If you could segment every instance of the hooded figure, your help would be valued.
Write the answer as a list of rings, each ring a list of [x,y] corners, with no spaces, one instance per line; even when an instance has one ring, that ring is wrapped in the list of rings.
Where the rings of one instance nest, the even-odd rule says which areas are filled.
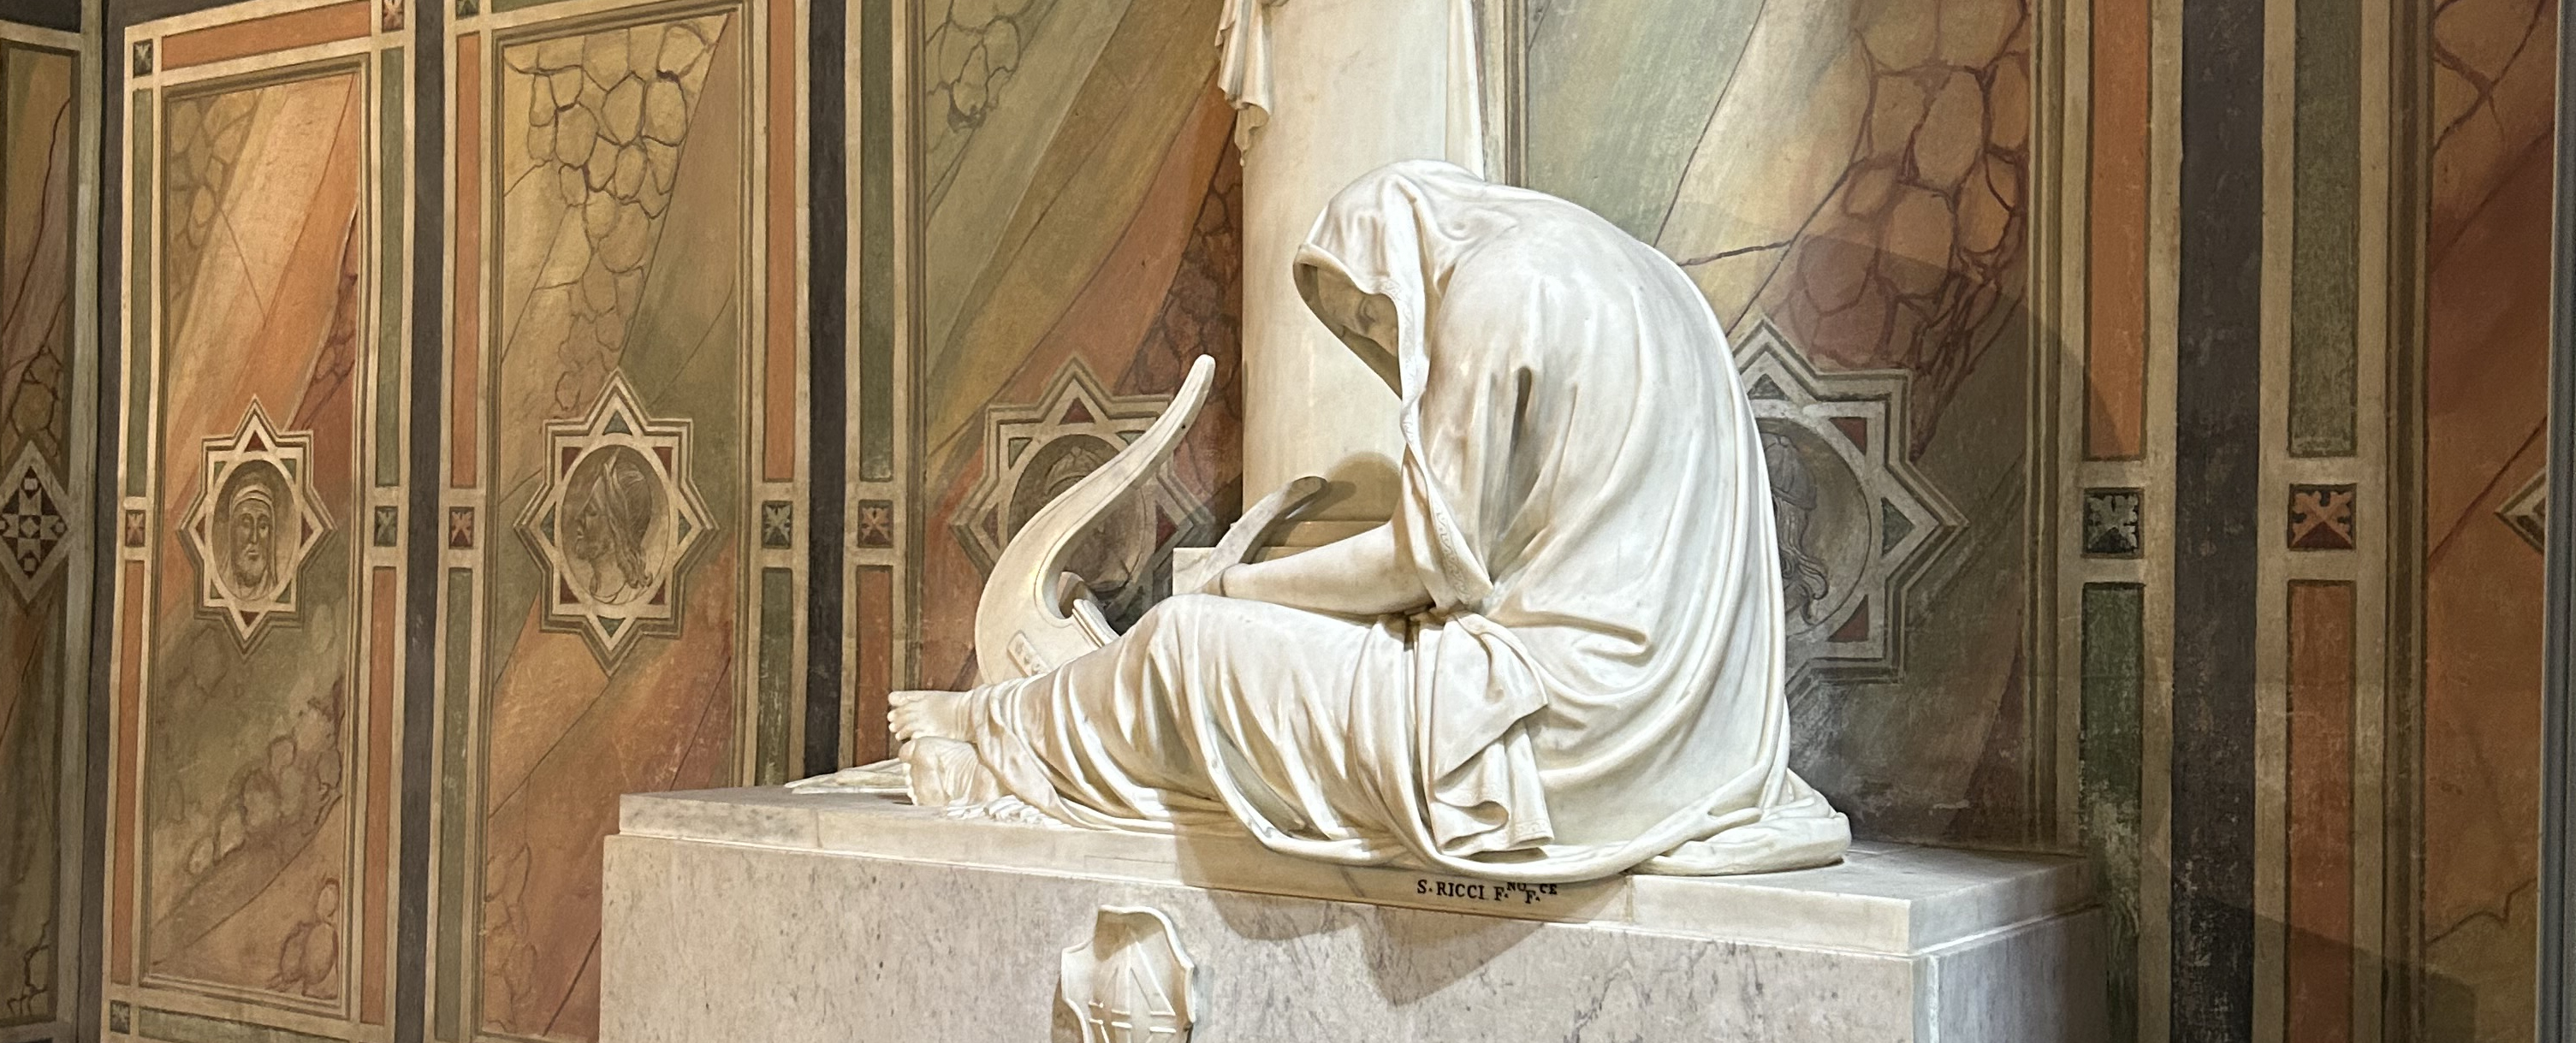
[[[1713,875],[1829,864],[1848,846],[1847,820],[1789,770],[1780,560],[1760,439],[1718,323],[1698,290],[1671,261],[1581,207],[1535,192],[1488,184],[1449,164],[1415,160],[1367,174],[1332,200],[1297,257],[1296,282],[1313,311],[1401,396],[1401,500],[1389,523],[1320,549],[1223,571],[1207,593],[1166,599],[1117,641],[1054,670],[961,693],[899,693],[892,717],[925,804],[1014,797],[1053,819],[1096,827],[1158,831],[1237,822],[1273,850],[1340,863],[1402,865],[1513,881],[1568,882],[1630,871]]]

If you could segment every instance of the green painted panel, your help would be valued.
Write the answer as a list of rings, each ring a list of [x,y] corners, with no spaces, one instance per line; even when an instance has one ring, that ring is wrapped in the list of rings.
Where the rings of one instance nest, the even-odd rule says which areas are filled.
[[[469,885],[466,844],[469,810],[466,803],[468,723],[477,687],[472,676],[473,573],[466,569],[449,569],[447,576],[445,678],[440,726],[442,747],[438,793],[440,830],[436,855],[439,918],[435,970],[435,1034],[439,1040],[458,1043],[463,1022],[461,1001],[466,909],[481,898]]]
[[[2109,1001],[2113,1039],[2135,1039],[2138,1018],[2136,953],[2141,819],[2141,706],[2144,684],[2143,587],[2135,584],[2088,584],[2083,588],[2079,794],[2084,845],[2111,925]]]
[[[2341,457],[2356,453],[2358,324],[2359,24],[2363,5],[2346,0],[2298,0],[2295,73],[2289,440],[2294,456]]]
[[[384,488],[401,484],[400,434],[402,361],[409,355],[401,335],[407,226],[402,214],[407,192],[405,156],[407,80],[405,50],[392,47],[381,54],[380,109],[382,114],[380,148],[381,189],[379,198],[380,258],[378,269],[379,303],[375,385],[374,484]]]
[[[794,581],[791,569],[762,569],[758,644],[757,779],[758,785],[777,785],[786,782],[789,741],[789,701],[795,679],[793,667]]]
[[[893,215],[892,0],[864,0],[860,8],[859,193],[860,226],[865,232],[858,246],[860,264],[857,423],[860,480],[889,482],[895,478],[894,360],[895,356],[894,295]]]
[[[151,274],[157,254],[153,237],[152,203],[157,197],[153,182],[158,156],[154,144],[155,92],[143,89],[135,93],[128,125],[132,149],[126,196],[133,210],[128,248],[127,335],[138,348],[127,365],[126,394],[123,401],[127,421],[125,496],[147,496],[148,422],[153,390],[150,345],[158,339],[154,323],[154,301]]]

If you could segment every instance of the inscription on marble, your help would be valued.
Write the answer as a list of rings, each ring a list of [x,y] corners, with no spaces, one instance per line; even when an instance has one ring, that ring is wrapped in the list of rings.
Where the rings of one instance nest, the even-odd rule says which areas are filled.
[[[1415,881],[1415,894],[1419,896],[1453,900],[1462,903],[1504,903],[1525,906],[1536,906],[1559,896],[1559,885],[1511,882],[1481,881],[1418,877]]]

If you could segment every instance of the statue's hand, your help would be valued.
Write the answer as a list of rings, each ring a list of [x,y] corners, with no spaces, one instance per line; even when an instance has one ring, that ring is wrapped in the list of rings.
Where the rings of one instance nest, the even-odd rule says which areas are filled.
[[[1245,562],[1260,546],[1267,531],[1316,501],[1328,487],[1324,478],[1310,475],[1298,478],[1273,491],[1246,511],[1212,550],[1192,567],[1174,572],[1172,588],[1173,594],[1220,593],[1217,581],[1225,569]]]

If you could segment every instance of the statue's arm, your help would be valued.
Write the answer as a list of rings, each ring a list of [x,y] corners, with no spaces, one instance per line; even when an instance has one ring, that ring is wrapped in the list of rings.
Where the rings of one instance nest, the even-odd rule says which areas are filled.
[[[1220,575],[1215,592],[1228,596],[1341,615],[1367,616],[1403,612],[1429,606],[1432,597],[1411,563],[1399,553],[1392,525],[1384,524],[1327,545],[1276,560],[1233,566]]]

